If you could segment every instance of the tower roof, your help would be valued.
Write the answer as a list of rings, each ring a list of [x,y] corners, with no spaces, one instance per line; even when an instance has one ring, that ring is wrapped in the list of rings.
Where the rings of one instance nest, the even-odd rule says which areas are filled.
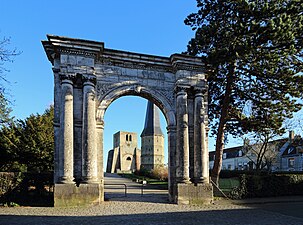
[[[163,133],[160,126],[159,111],[158,107],[153,104],[152,102],[148,101],[146,113],[145,123],[144,128],[141,134],[141,138],[143,136],[162,135],[163,135]]]

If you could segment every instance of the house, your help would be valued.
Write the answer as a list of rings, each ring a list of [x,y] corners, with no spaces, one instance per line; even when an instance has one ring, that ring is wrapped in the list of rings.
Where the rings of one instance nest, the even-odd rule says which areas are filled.
[[[263,169],[267,169],[271,171],[303,171],[303,139],[299,136],[294,136],[294,132],[289,132],[289,138],[284,138],[268,142],[268,149],[266,157],[266,161],[262,162],[267,166]],[[257,160],[258,145],[252,145],[251,147],[252,151],[248,151],[246,147],[242,146],[224,149],[223,153],[222,166],[222,170],[251,170],[255,168],[255,163]],[[209,164],[211,170],[214,163],[215,155],[215,151],[211,151],[209,154]]]
[[[291,142],[288,147],[283,150],[280,155],[280,170],[283,171],[303,171],[303,141],[302,137],[297,135],[291,140]]]

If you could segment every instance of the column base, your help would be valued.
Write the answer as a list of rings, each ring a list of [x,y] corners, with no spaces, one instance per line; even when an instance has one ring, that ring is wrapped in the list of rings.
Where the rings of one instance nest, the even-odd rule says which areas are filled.
[[[100,180],[96,177],[82,177],[81,182],[81,183],[86,184],[96,184],[100,183]]]
[[[57,183],[64,184],[74,184],[75,182],[74,183],[74,178],[73,177],[69,177],[63,176],[64,177],[60,177],[59,176],[58,181]]]
[[[97,205],[104,201],[104,188],[103,184],[80,184],[78,187],[74,184],[55,184],[54,197],[54,207],[80,206]]]
[[[195,184],[190,184],[178,183],[177,186],[177,204],[196,205],[210,204],[213,200],[213,189],[211,184],[205,184],[201,183]]]

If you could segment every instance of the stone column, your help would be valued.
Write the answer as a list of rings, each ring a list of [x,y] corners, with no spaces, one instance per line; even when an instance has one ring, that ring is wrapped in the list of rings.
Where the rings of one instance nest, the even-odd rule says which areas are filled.
[[[57,183],[59,178],[59,157],[60,139],[60,110],[61,104],[60,106],[61,88],[61,82],[59,74],[60,69],[53,68],[54,80],[54,128],[54,183]]]
[[[176,119],[177,125],[177,172],[178,182],[183,183],[190,183],[189,178],[189,154],[188,133],[188,119],[187,98],[187,94],[182,88],[177,94],[176,112],[177,116],[177,121]]]
[[[95,84],[96,78],[93,76],[89,77],[85,77],[83,85],[83,115],[82,138],[82,151],[83,156],[82,177],[82,183],[97,183],[98,181],[97,174],[98,176],[97,160],[97,156],[96,133],[96,118],[95,114],[96,108],[95,97],[96,99],[95,92]]]
[[[60,131],[61,135],[60,138],[59,161],[59,174],[58,183],[73,183],[74,178],[73,175],[73,84],[72,80],[65,76],[61,76],[62,81],[61,84],[61,108],[60,112],[61,116],[60,121]]]
[[[176,183],[177,185],[176,176],[176,126],[173,126],[171,125],[167,127],[168,147],[168,155],[169,153],[168,162],[168,168],[169,170],[168,179],[169,200],[169,202],[176,202]]]
[[[202,91],[198,90],[195,92],[195,96],[194,100],[195,102],[194,107],[194,121],[195,119],[194,126],[194,146],[195,168],[195,181],[200,183],[204,183],[206,177],[204,177],[205,173],[205,166],[207,166],[207,158],[205,159],[207,151],[206,145],[205,132],[205,125],[204,116],[205,112],[203,104],[203,96]],[[206,165],[205,163],[206,160]]]
[[[104,122],[102,119],[101,121],[97,121],[96,131],[97,149],[97,157],[98,175],[98,179],[102,184],[104,180],[103,162],[103,138],[104,126]]]

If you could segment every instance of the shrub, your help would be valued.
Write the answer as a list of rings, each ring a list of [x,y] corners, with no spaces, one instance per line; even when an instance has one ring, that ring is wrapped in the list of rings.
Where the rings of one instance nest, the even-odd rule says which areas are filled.
[[[284,174],[286,173],[281,174],[277,173],[278,174],[266,174],[268,175],[252,174],[249,175],[245,174],[239,175],[240,182],[240,186],[234,189],[229,193],[229,197],[236,199],[246,198],[261,197],[269,197],[291,195],[302,195],[303,191],[303,174]]]
[[[150,177],[151,172],[143,167],[141,167],[140,170],[135,171],[135,175],[147,177]]]
[[[15,189],[22,181],[22,175],[21,173],[7,172],[0,172],[0,197],[4,196],[5,195]]]
[[[150,174],[151,178],[157,179],[163,181],[168,181],[168,168],[164,166],[156,166],[155,168],[151,170]]]

